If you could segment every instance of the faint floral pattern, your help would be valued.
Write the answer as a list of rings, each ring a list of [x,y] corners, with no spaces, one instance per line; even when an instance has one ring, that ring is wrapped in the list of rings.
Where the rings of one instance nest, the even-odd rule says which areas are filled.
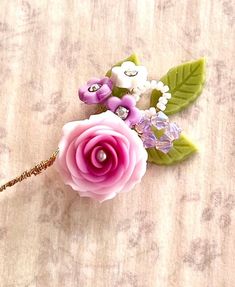
[[[220,190],[216,190],[216,191],[210,193],[210,205],[204,208],[201,215],[201,221],[204,222],[209,222],[213,220],[215,220],[215,221],[221,230],[225,231],[230,226],[232,221],[231,214],[233,210],[235,207],[235,198],[234,194],[223,195],[223,194]]]
[[[181,197],[180,201],[183,202],[196,202],[200,200],[200,194],[198,193],[185,193],[187,194],[183,194]]]
[[[132,272],[124,272],[121,277],[121,278],[117,280],[117,281],[114,285],[114,287],[145,287],[145,286],[147,287],[147,285],[140,283],[140,279],[138,275]]]
[[[79,40],[73,42],[67,38],[65,38],[61,40],[58,50],[53,59],[53,63],[55,67],[56,66],[64,64],[68,69],[72,71],[78,66],[79,52],[80,54],[81,44]]]
[[[147,211],[140,211],[135,213],[134,217],[131,219],[128,218],[123,220],[118,223],[117,230],[118,232],[122,232],[129,233],[128,240],[128,245],[130,248],[134,248],[141,243],[142,240],[146,237],[147,237],[153,233],[155,226],[154,222],[148,219],[147,215]]]
[[[11,151],[7,144],[6,144],[3,142],[2,141],[6,138],[7,134],[7,132],[5,128],[4,127],[0,127],[0,156],[9,156],[9,154]],[[3,176],[3,172],[2,170],[2,174]]]
[[[28,47],[28,43],[30,38],[37,37],[41,30],[40,16],[41,14],[40,8],[33,7],[31,3],[27,1],[20,1],[15,5],[14,10],[15,14],[13,23],[4,22],[0,22],[0,58],[1,66],[5,66],[5,72],[2,77],[7,73],[10,74],[11,72],[11,67],[16,63],[20,63],[24,59],[28,58],[28,54],[26,51]],[[22,38],[27,40],[22,42]]]
[[[212,209],[208,207],[204,209],[202,213],[201,219],[203,220],[201,221],[210,221],[214,216],[213,209]]]
[[[154,236],[153,236],[155,228],[155,223],[151,220],[150,220],[148,216],[148,212],[140,210],[140,211],[136,212],[133,217],[124,219],[119,222],[117,226],[117,237],[125,235],[127,248],[131,251],[129,253],[136,252],[136,256],[142,255],[142,251],[144,247],[144,254],[149,253],[152,262],[156,262],[158,258],[159,254],[159,249],[157,244],[154,240]]]
[[[199,27],[189,27],[191,26],[188,27],[184,29],[183,30],[186,37],[189,42],[194,43],[198,41],[200,39],[201,31]]]
[[[188,264],[191,267],[195,269],[200,271],[204,271],[207,267],[209,267],[214,260],[219,256],[221,255],[221,253],[216,243],[214,242],[210,242],[210,241],[206,239],[199,238],[194,240],[193,240],[190,245],[189,250],[184,256],[183,258],[183,262]]]
[[[17,7],[19,19],[20,20],[25,24],[29,25],[33,23],[37,20],[37,18],[41,13],[41,12],[39,8],[35,8],[29,3],[31,2],[25,1],[21,1]]]
[[[212,192],[210,195],[210,201],[211,205],[217,207],[221,205],[222,201],[222,193],[218,190],[219,191]]]
[[[40,114],[41,122],[42,124],[49,125],[53,124],[57,120],[59,116],[63,115],[67,110],[67,108],[69,104],[69,102],[65,101],[63,101],[61,92],[59,91],[58,91],[51,94],[50,97],[49,104],[45,101],[40,99],[40,100],[32,105],[31,108],[32,111]]]
[[[235,99],[234,86],[235,88],[235,80],[234,75],[231,75],[229,69],[228,70],[228,65],[224,60],[220,59],[217,59],[210,63],[211,71],[212,75],[211,76],[208,80],[207,85],[208,89],[212,92],[214,88],[214,79],[216,79],[217,86],[216,87],[216,103],[222,105],[223,105],[227,104],[230,100],[234,101]]]
[[[42,203],[42,211],[38,218],[38,222],[41,223],[53,223],[53,225],[59,227],[58,225],[59,225],[61,218],[62,211],[60,207],[60,202],[64,199],[64,195],[63,191],[59,186],[58,188],[50,190],[45,191]]]
[[[173,7],[175,4],[176,3],[172,0],[164,0],[160,2],[157,6],[157,7],[160,11],[164,11],[168,9]]]
[[[230,227],[231,222],[231,218],[229,214],[222,214],[219,218],[219,225],[220,229],[226,229],[229,225]]]
[[[4,239],[7,234],[7,228],[5,227],[0,227],[0,241]]]
[[[0,127],[0,139],[5,138],[7,134],[7,132],[5,128],[4,127]]]
[[[234,5],[233,5],[232,1],[228,0],[222,2],[222,7],[223,13],[227,16],[228,22],[230,26],[233,26],[235,21],[234,9]]]

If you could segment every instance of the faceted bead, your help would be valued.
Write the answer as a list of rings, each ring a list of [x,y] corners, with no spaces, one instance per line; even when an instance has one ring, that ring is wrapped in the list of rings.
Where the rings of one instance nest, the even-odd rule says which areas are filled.
[[[156,147],[156,149],[161,151],[166,154],[167,153],[170,151],[173,146],[173,144],[171,140],[168,136],[164,135],[159,139],[157,139],[155,147]]]
[[[146,116],[144,116],[140,121],[140,122],[135,125],[135,130],[140,134],[144,133],[145,132],[150,131],[151,124],[150,119]]]
[[[123,120],[124,120],[128,117],[129,111],[128,109],[122,106],[120,106],[116,109],[115,114],[117,115]]]
[[[145,148],[150,148],[155,147],[157,139],[156,138],[154,134],[152,133],[154,132],[148,131],[150,132],[146,132],[141,135],[141,138],[143,142]]]
[[[169,121],[167,116],[162,112],[161,111],[156,114],[157,115],[152,116],[151,121],[152,125],[158,129],[159,130],[164,129],[169,125]]]
[[[182,130],[177,124],[173,122],[174,123],[169,123],[169,124],[165,132],[165,133],[171,140],[175,140],[179,138],[180,134],[182,131]]]

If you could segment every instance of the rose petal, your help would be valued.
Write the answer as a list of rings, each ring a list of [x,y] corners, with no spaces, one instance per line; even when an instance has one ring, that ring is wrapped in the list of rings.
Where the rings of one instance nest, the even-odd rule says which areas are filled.
[[[112,198],[118,193],[124,191],[128,188],[132,188],[142,177],[146,169],[147,154],[142,142],[135,131],[131,130],[120,118],[110,111],[101,114],[91,116],[89,120],[75,122],[65,125],[63,132],[63,136],[59,144],[60,151],[56,161],[56,165],[65,183],[69,185],[81,195],[91,197],[101,201]],[[100,149],[104,150],[107,154],[107,159],[103,162],[98,162],[96,157],[97,153]]]

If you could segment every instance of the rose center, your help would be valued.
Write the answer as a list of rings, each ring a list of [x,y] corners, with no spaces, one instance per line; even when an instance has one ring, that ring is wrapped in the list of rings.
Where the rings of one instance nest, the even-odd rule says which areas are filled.
[[[134,70],[127,70],[123,72],[125,73],[124,74],[129,77],[133,77],[137,75],[138,73],[138,71]]]
[[[95,92],[101,88],[101,85],[96,83],[96,84],[91,85],[88,89],[89,92]]]
[[[107,155],[104,150],[100,150],[97,152],[97,156],[96,156],[98,161],[101,162],[105,161],[107,159]]]
[[[115,114],[119,116],[122,120],[124,120],[128,117],[129,113],[129,110],[126,108],[122,106],[120,106],[115,110]]]

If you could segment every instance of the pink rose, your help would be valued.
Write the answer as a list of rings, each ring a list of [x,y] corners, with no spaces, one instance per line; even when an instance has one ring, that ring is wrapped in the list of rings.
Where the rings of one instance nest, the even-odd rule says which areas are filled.
[[[146,170],[147,153],[140,138],[135,131],[131,130],[119,117],[110,111],[107,111],[101,114],[93,115],[87,120],[70,122],[63,127],[63,135],[59,145],[59,154],[56,160],[57,168],[66,184],[70,185],[73,189],[79,192],[80,196],[93,198],[102,201],[113,198],[118,193],[132,189],[136,183],[140,181]]]

